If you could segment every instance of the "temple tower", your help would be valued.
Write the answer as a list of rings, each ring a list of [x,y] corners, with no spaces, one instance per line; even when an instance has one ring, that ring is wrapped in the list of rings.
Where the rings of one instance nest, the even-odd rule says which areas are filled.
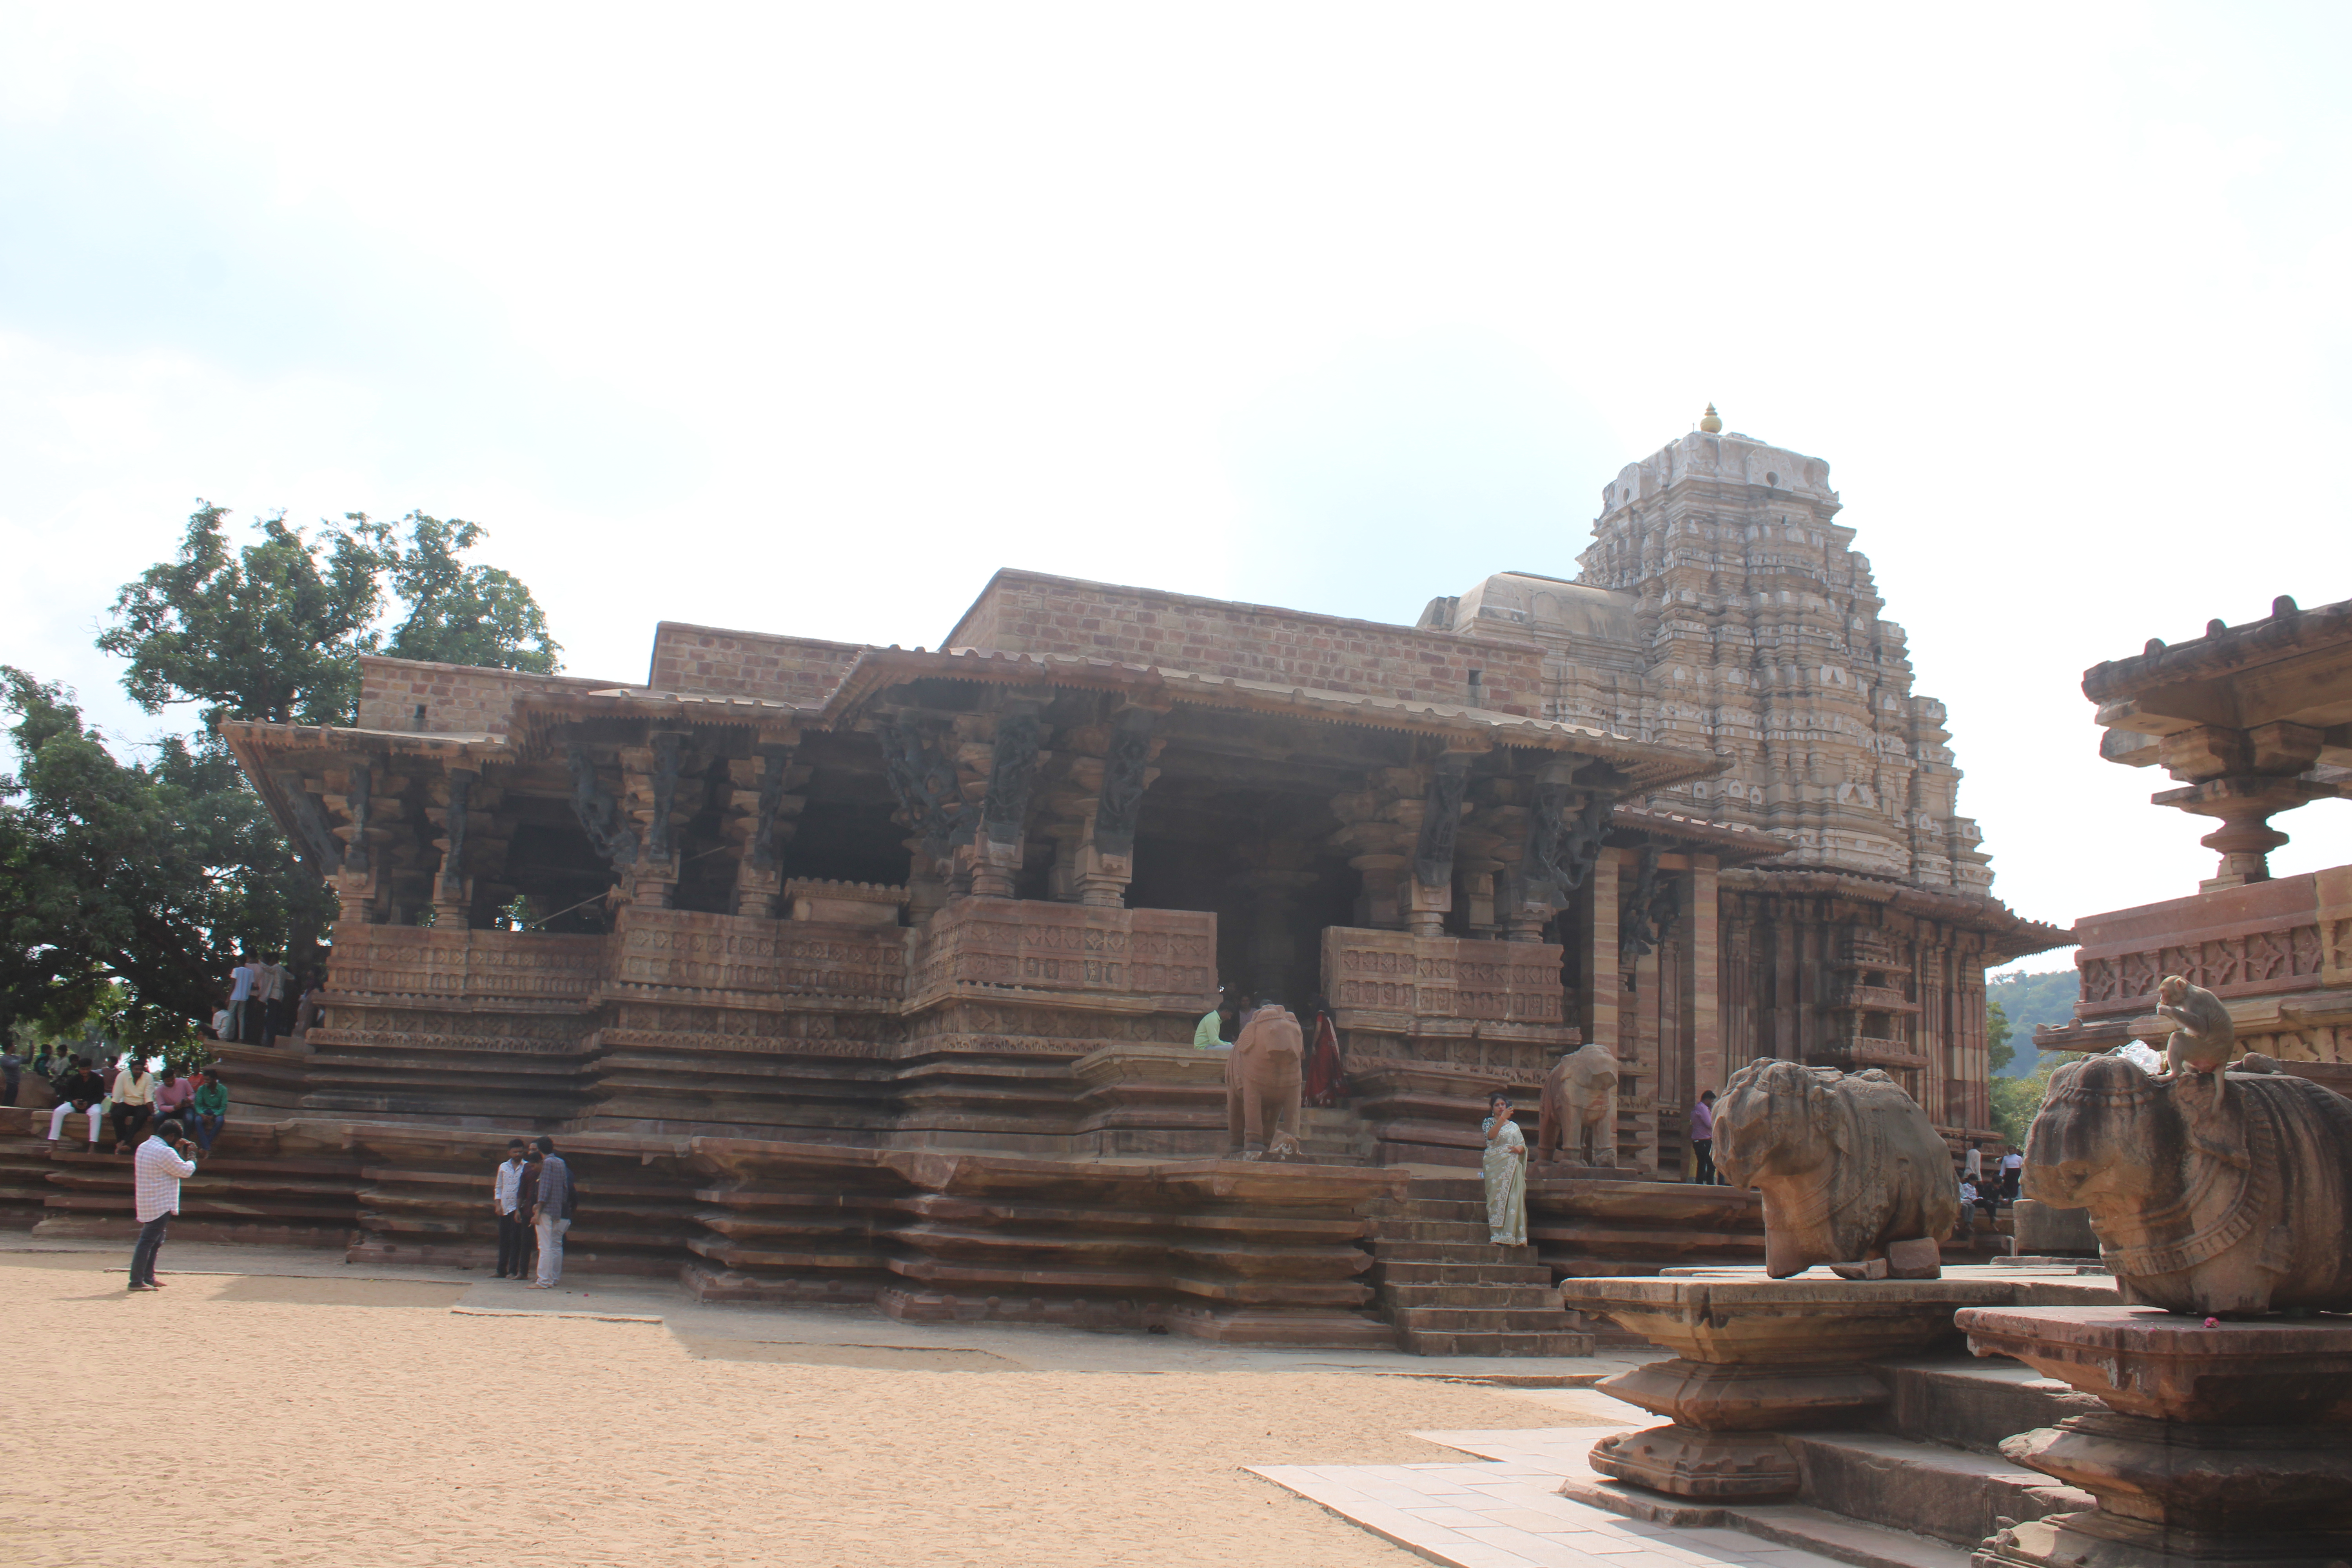
[[[1822,460],[1725,430],[1712,407],[1696,430],[1621,471],[1606,487],[1575,581],[1524,571],[1500,573],[1424,610],[1422,626],[1543,650],[1545,717],[1714,753],[1727,764],[1721,774],[1652,793],[1648,807],[1769,832],[1789,847],[1779,858],[1722,873],[1717,900],[1723,1071],[1756,1055],[1889,1071],[1956,1136],[1987,1132],[1983,973],[1988,964],[2048,945],[2052,935],[1998,904],[1976,824],[1957,813],[1958,781],[1942,702],[1915,694],[1904,629],[1891,620]],[[1627,969],[1615,1043],[1655,1074],[1662,1101],[1714,1084],[1705,1061],[1675,1059],[1665,1026],[1636,1031],[1622,1021],[1643,1014],[1649,983],[1639,966]]]

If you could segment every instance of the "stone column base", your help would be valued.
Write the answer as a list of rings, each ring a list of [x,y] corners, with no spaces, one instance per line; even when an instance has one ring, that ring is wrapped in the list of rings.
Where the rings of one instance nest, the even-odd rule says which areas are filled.
[[[1802,1479],[1794,1458],[1773,1433],[1707,1432],[1675,1424],[1604,1437],[1591,1450],[1588,1459],[1593,1469],[1612,1479],[1676,1497],[1707,1500],[1763,1500],[1795,1495]]]
[[[1971,1568],[2339,1568],[2352,1558],[2352,1539],[2341,1534],[2324,1536],[2205,1532],[2133,1521],[2094,1510],[2052,1516],[2003,1529],[1981,1544],[1970,1556]]]

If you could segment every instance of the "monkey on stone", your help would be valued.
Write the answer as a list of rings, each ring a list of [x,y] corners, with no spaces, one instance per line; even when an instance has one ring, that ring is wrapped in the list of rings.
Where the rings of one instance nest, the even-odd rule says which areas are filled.
[[[2210,1074],[2225,1068],[2235,1047],[2234,1023],[2226,1007],[2211,991],[2195,985],[2178,974],[2165,976],[2158,984],[2158,1014],[2177,1025],[2166,1047],[2167,1077],[2178,1077],[2185,1067],[2200,1074]]]

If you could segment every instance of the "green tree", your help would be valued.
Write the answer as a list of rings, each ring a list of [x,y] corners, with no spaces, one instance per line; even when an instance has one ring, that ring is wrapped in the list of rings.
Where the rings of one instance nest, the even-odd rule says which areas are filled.
[[[388,655],[409,659],[551,673],[557,669],[560,647],[550,637],[545,616],[526,585],[501,568],[461,563],[457,555],[474,547],[486,534],[478,524],[456,519],[443,521],[414,510],[404,521],[410,530],[404,546],[392,530],[353,513],[351,521],[372,531],[387,569],[394,595],[409,611],[381,649]]]
[[[2015,1051],[2010,1043],[2012,1030],[2002,1004],[1997,1000],[1988,1002],[1987,1022],[1990,1073],[1996,1078],[2001,1075],[2014,1058]]]
[[[310,538],[278,515],[257,521],[257,540],[233,550],[224,533],[225,509],[199,501],[174,558],[150,568],[117,595],[114,622],[98,638],[100,648],[126,658],[125,689],[151,715],[180,703],[196,702],[206,730],[224,720],[347,725],[356,721],[362,654],[383,652],[402,658],[551,673],[558,666],[559,646],[550,637],[543,612],[521,582],[502,570],[458,559],[487,535],[478,524],[412,511],[395,526],[353,512]],[[378,623],[389,597],[401,613],[388,638]]]
[[[239,952],[279,951],[302,966],[333,912],[318,875],[299,865],[216,732],[222,721],[348,724],[356,720],[360,656],[380,650],[407,658],[552,672],[560,651],[527,587],[508,573],[459,559],[485,537],[479,525],[414,512],[393,525],[354,512],[308,535],[278,516],[257,520],[251,542],[232,545],[221,508],[199,501],[174,554],[122,588],[99,647],[125,659],[124,689],[147,713],[195,703],[205,729],[196,739],[165,738],[148,763],[121,761],[86,723],[70,694],[24,671],[0,668],[0,705],[9,716],[18,771],[0,779],[0,1037],[20,1023],[50,1037],[100,1029],[117,1044],[169,1055],[194,1049],[196,1021],[210,1015]]]
[[[1994,1078],[1989,1086],[1993,1121],[2005,1142],[2013,1148],[2023,1148],[2027,1133],[2044,1100],[2051,1075],[2060,1061],[2055,1056],[2041,1064],[2032,1074],[2020,1078]]]
[[[209,1016],[239,950],[289,948],[293,936],[311,939],[331,915],[332,906],[319,880],[293,868],[274,825],[226,752],[169,737],[150,763],[123,763],[86,724],[68,693],[16,669],[0,667],[0,699],[9,714],[19,771],[0,780],[0,852],[10,873],[0,893],[0,1007],[56,1035],[98,1022],[117,1044],[163,1052],[193,1044],[198,1021]]]
[[[312,724],[352,722],[359,694],[358,654],[365,649],[382,605],[383,551],[366,531],[326,527],[314,542],[277,516],[257,521],[259,540],[233,552],[223,533],[225,509],[199,501],[174,558],[152,566],[117,595],[114,623],[97,638],[100,648],[129,660],[123,687],[144,711],[156,715],[173,703],[198,702],[205,729],[225,719]]]

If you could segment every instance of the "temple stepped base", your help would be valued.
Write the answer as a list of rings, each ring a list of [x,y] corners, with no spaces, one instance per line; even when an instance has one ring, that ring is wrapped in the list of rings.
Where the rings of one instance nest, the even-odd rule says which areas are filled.
[[[1415,1176],[1403,1198],[1378,1205],[1368,1236],[1374,1261],[1370,1275],[1379,1306],[1391,1322],[1397,1348],[1423,1355],[1574,1356],[1592,1353],[1592,1334],[1578,1331],[1551,1289],[1551,1275],[1532,1247],[1500,1247],[1490,1242],[1481,1181],[1454,1177]]]

